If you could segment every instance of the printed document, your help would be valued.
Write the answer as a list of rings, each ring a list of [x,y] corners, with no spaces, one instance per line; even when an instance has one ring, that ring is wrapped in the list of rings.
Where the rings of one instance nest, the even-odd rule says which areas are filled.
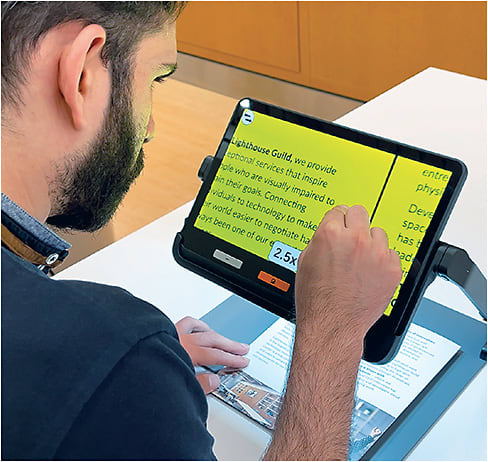
[[[227,316],[220,316],[226,308],[224,302],[202,318],[217,332],[240,341],[246,341],[250,344],[249,365],[242,371],[220,370],[221,384],[215,395],[267,428],[273,429],[280,409],[292,355],[295,325],[247,302],[247,306],[234,306],[232,323]],[[350,439],[349,460],[358,460],[447,364],[460,348],[457,344],[416,324],[411,324],[398,354],[392,361],[385,365],[376,365],[361,361],[358,373]],[[246,327],[245,321],[246,316],[254,321]],[[244,322],[238,322],[241,315]]]

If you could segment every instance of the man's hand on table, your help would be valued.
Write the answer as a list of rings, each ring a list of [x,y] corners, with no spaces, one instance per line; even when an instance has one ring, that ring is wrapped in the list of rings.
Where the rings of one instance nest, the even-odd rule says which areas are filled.
[[[218,365],[238,369],[248,366],[249,360],[243,356],[249,352],[249,345],[233,341],[215,332],[204,322],[190,317],[185,317],[175,324],[181,344],[190,356],[194,366],[207,366]],[[197,378],[206,394],[211,392],[218,388],[220,381],[216,373],[198,373]]]
[[[398,254],[389,248],[387,236],[380,228],[370,228],[369,215],[363,206],[339,206],[332,209],[326,214],[307,247],[300,255],[295,286],[296,316],[296,329],[294,349],[286,392],[273,439],[264,457],[269,460],[347,460],[349,435],[357,372],[362,353],[364,336],[385,309],[401,279],[402,273]]]

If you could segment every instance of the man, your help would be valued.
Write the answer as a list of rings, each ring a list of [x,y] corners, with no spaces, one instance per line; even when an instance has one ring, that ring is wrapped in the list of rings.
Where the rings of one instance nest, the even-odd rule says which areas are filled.
[[[6,459],[213,459],[213,439],[206,430],[207,404],[203,393],[216,387],[214,374],[196,378],[193,365],[220,364],[245,368],[247,347],[218,336],[202,323],[187,317],[175,326],[154,307],[117,288],[82,282],[50,280],[45,273],[66,255],[68,245],[43,225],[93,231],[107,223],[143,165],[143,144],[154,136],[155,125],[151,115],[151,86],[169,76],[176,68],[175,21],[181,5],[169,2],[3,2],[2,9],[2,457]],[[356,376],[364,335],[385,308],[402,276],[398,255],[389,249],[385,232],[370,226],[365,208],[340,206],[327,213],[307,248],[300,257],[296,281],[296,337],[287,390],[274,437],[264,457],[271,459],[338,459],[347,457],[348,437]]]

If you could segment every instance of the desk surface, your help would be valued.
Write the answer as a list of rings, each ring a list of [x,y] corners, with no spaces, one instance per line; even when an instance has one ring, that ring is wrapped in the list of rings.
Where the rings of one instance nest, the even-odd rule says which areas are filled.
[[[486,275],[486,81],[435,69],[428,69],[350,113],[336,122],[413,145],[461,158],[468,165],[468,179],[442,237],[445,241],[466,248]],[[181,227],[191,205],[187,204],[60,273],[56,278],[89,280],[123,287],[160,308],[175,322],[185,315],[199,317],[229,296],[229,292],[179,267],[172,258],[171,247],[174,235]],[[477,376],[409,455],[409,460],[486,460],[486,367]],[[209,400],[210,413],[208,427],[216,439],[215,452],[218,458],[232,460],[252,460],[260,457],[270,437],[268,432],[211,396]],[[428,290],[427,297],[477,318],[477,312],[458,289],[438,278]]]

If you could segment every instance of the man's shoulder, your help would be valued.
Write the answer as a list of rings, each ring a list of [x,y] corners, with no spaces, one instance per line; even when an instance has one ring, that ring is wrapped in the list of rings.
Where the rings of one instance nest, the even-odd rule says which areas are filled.
[[[156,308],[120,288],[80,281],[51,280],[30,264],[2,249],[2,411],[3,429],[10,428],[8,435],[2,430],[2,438],[7,437],[11,444],[24,446],[26,437],[34,444],[46,447],[33,447],[24,455],[36,458],[40,454],[50,456],[81,410],[112,371],[140,342],[155,336],[191,369],[191,361],[179,344],[175,328],[171,321]],[[162,360],[160,366],[166,368]]]
[[[174,325],[162,312],[152,305],[132,295],[122,288],[84,281],[50,279],[32,265],[2,248],[2,316],[6,322],[22,323],[22,328],[36,330],[44,338],[47,332],[39,329],[44,323],[48,323],[50,328],[61,330],[69,330],[73,336],[91,336],[103,333],[108,339],[114,335],[126,337],[126,341],[130,342],[158,332],[165,332],[176,337]]]
[[[19,354],[24,349],[32,349],[40,360],[42,354],[49,356],[50,361],[58,361],[63,368],[63,363],[74,354],[79,365],[84,361],[92,362],[103,357],[108,366],[111,361],[116,361],[140,340],[155,334],[163,333],[177,339],[176,329],[173,324],[162,312],[152,305],[132,295],[122,288],[83,281],[53,280],[46,276],[29,263],[2,249],[2,346],[6,360]]]

